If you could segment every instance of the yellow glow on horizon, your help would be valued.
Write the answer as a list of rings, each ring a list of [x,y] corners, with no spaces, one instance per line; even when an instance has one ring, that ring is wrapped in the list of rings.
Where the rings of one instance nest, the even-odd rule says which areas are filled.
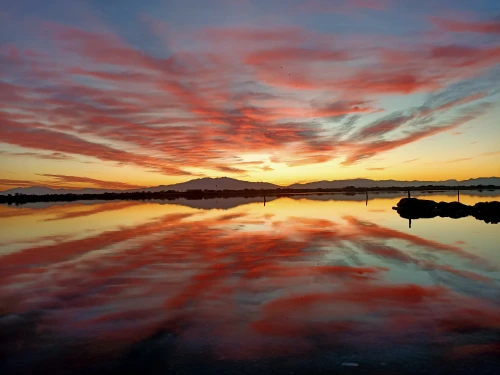
[[[427,149],[432,150],[437,141],[425,140],[419,145],[408,145],[349,166],[342,165],[343,156],[324,163],[295,166],[270,161],[270,154],[246,154],[233,164],[228,163],[226,167],[230,167],[249,170],[246,174],[234,173],[204,168],[186,167],[194,176],[168,176],[156,171],[149,171],[133,165],[116,165],[109,163],[67,160],[57,161],[38,159],[32,156],[16,159],[13,164],[3,164],[5,179],[33,182],[33,185],[41,185],[60,188],[98,188],[94,184],[79,182],[63,182],[53,178],[41,176],[44,174],[65,175],[91,178],[104,181],[117,182],[146,187],[174,184],[205,177],[229,177],[250,182],[270,182],[281,186],[325,180],[337,180],[363,178],[378,180],[406,180],[438,181],[450,179],[465,180],[472,178],[500,176],[500,149],[496,145],[486,149],[474,145],[464,148],[460,154],[453,148],[441,147],[422,156],[422,150]],[[0,189],[5,190],[19,187],[0,183]],[[265,165],[273,170],[261,170]],[[244,164],[258,162],[263,164]]]

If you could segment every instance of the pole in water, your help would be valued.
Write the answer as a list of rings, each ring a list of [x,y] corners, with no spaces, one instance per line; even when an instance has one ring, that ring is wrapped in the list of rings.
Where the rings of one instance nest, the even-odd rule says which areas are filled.
[[[460,202],[460,191],[461,190],[457,189],[458,198],[458,202]]]
[[[264,207],[266,204],[266,197],[264,195]]]
[[[408,195],[408,198],[412,197],[410,195],[410,190],[407,191]]]
[[[368,191],[365,191],[366,197],[366,207],[368,203]]]
[[[411,217],[409,220],[409,227],[411,230]]]

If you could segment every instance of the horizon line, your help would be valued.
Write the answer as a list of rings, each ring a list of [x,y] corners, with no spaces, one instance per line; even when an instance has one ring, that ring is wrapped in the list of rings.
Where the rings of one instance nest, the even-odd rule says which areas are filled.
[[[102,187],[55,187],[44,185],[39,185],[21,186],[13,187],[0,191],[2,193],[18,189],[43,188],[54,190],[66,190],[75,191],[92,189],[90,190],[97,190],[121,192],[138,191],[145,189],[158,188],[163,186],[167,187],[185,184],[194,181],[206,179],[216,180],[221,179],[227,179],[244,183],[255,184],[269,184],[274,185],[278,188],[288,188],[294,185],[304,185],[323,182],[336,182],[360,180],[379,182],[384,182],[393,181],[396,183],[409,183],[413,182],[420,183],[441,183],[449,181],[466,182],[471,180],[488,179],[500,179],[500,177],[495,176],[487,177],[474,177],[462,180],[455,179],[437,180],[402,180],[390,179],[376,180],[368,178],[358,177],[358,178],[323,180],[316,180],[305,182],[297,182],[286,185],[283,185],[265,181],[249,181],[225,176],[223,177],[205,177],[193,179],[178,183],[166,185],[160,184],[161,185],[124,188]],[[103,181],[112,184],[121,182],[115,181]],[[370,187],[363,187],[366,188],[377,188],[377,186],[372,186]],[[222,190],[220,189],[207,189],[210,190]]]

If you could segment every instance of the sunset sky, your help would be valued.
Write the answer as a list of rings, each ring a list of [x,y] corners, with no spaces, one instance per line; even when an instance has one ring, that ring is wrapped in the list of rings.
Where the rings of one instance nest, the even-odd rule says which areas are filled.
[[[299,182],[353,178],[437,180],[500,176],[500,1],[482,0],[91,0],[0,0],[0,190],[36,185],[68,187],[129,188],[176,183],[202,177],[230,177],[251,181],[265,181],[283,185]]]

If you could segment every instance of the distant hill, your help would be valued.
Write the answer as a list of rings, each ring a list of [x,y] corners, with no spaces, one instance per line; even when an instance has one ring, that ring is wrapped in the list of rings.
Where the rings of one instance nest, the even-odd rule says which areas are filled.
[[[152,192],[157,192],[171,190],[183,192],[187,190],[213,190],[276,189],[285,187],[265,182],[255,182],[243,181],[231,178],[224,177],[220,178],[202,178],[176,184],[129,190],[105,189],[54,189],[42,186],[38,187],[16,188],[0,192],[0,195],[15,194],[32,194],[36,195],[53,194],[65,194],[69,193],[80,194],[96,194],[108,192],[139,192],[143,191]],[[478,178],[461,181],[454,180],[438,181],[408,181],[386,180],[355,179],[324,181],[320,181],[302,184],[295,184],[288,186],[288,188],[299,189],[340,189],[348,187],[366,188],[377,187],[383,188],[390,187],[402,187],[434,185],[435,186],[459,186],[488,185],[500,186],[500,178],[496,177]]]
[[[48,194],[56,194],[58,190],[46,187],[38,187],[34,186],[34,187],[19,188],[15,188],[0,192],[4,195],[20,193],[25,194],[33,194],[37,195]]]
[[[78,194],[98,194],[108,192],[121,192],[124,190],[112,189],[96,189],[92,188],[80,189],[57,189],[41,186],[39,187],[35,186],[33,187],[19,188],[15,188],[0,192],[0,195],[6,195],[11,194],[13,195],[17,193],[22,194],[40,195],[51,194],[67,194],[71,193]]]
[[[302,184],[294,184],[289,186],[289,188],[300,189],[338,189],[353,186],[359,188],[365,188],[378,187],[383,188],[396,186],[397,187],[402,187],[425,186],[429,185],[438,186],[462,186],[485,185],[493,185],[500,186],[500,178],[494,177],[489,178],[479,178],[460,181],[455,180],[435,181],[408,181],[386,180],[356,179],[340,180],[324,181],[320,181]]]
[[[233,190],[256,189],[256,190],[263,189],[274,189],[282,187],[280,186],[264,182],[253,182],[243,181],[231,178],[223,177],[221,178],[204,178],[196,179],[181,183],[169,185],[162,185],[154,187],[130,190],[133,191],[138,191],[159,192],[165,190],[173,190],[180,191],[204,189],[211,190]]]

